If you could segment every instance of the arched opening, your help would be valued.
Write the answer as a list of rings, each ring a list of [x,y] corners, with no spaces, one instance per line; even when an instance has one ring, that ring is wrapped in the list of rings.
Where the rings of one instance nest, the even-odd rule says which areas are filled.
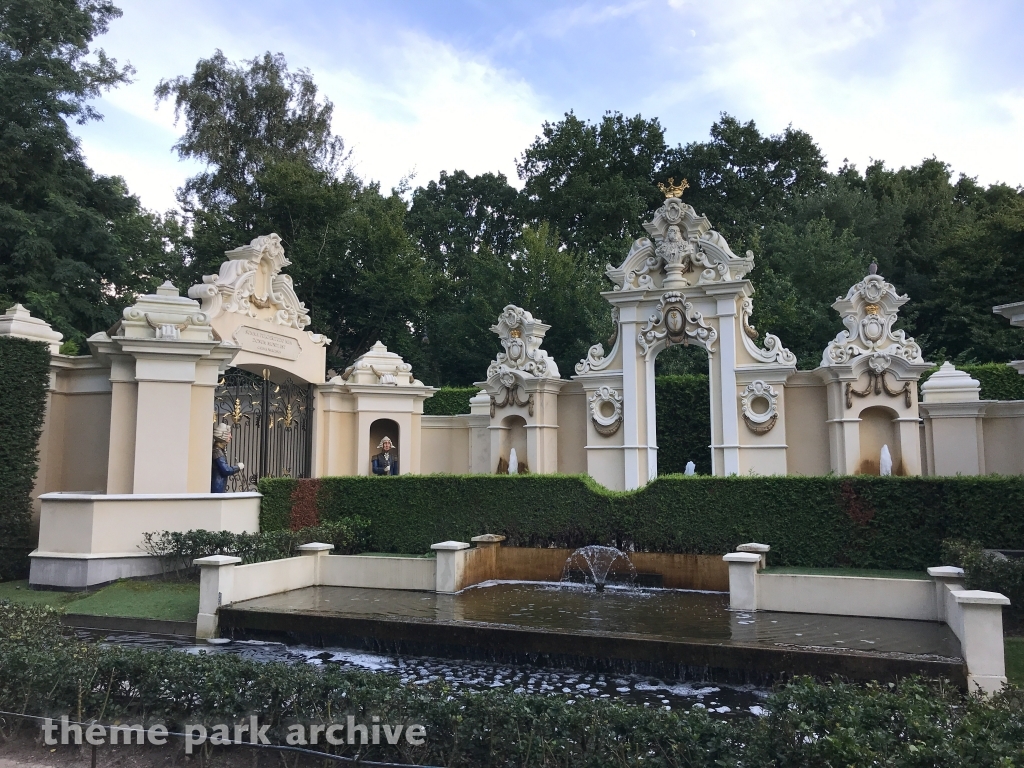
[[[382,451],[380,445],[384,437],[388,437],[391,441],[393,446],[391,453],[395,461],[397,460],[401,437],[399,426],[393,419],[377,419],[371,423],[369,431],[369,453],[371,459]],[[404,470],[399,464],[399,474]]]
[[[511,450],[515,449],[520,474],[528,470],[527,449],[526,421],[523,417],[516,415],[505,417],[501,422],[501,434],[497,472],[502,475],[508,472]]]
[[[860,414],[859,432],[860,450],[859,474],[872,475],[880,475],[880,458],[882,447],[887,444],[892,460],[892,475],[903,475],[900,446],[895,411],[878,405],[864,409]]]
[[[655,398],[658,475],[683,473],[687,462],[693,460],[697,474],[712,474],[711,439],[711,408],[708,352],[702,346],[690,344],[670,346],[660,352],[655,360]]]

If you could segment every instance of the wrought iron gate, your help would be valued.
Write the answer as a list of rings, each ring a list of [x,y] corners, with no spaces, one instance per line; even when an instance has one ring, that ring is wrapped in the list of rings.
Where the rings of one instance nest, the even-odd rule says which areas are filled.
[[[311,468],[313,403],[311,385],[295,383],[289,379],[280,384],[270,381],[266,371],[262,377],[240,369],[231,368],[221,380],[216,390],[214,420],[228,424],[232,430],[232,439],[227,448],[227,460],[234,466],[243,461],[246,470],[228,478],[226,491],[233,492],[254,490],[260,477],[309,477]]]

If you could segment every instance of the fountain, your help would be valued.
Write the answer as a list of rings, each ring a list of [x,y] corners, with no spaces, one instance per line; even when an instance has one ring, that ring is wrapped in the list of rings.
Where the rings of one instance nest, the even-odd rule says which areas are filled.
[[[595,545],[590,545],[575,550],[567,559],[563,569],[562,582],[571,581],[571,574],[582,572],[586,581],[593,581],[597,592],[603,591],[610,575],[627,573],[631,585],[636,579],[636,570],[626,553],[614,547]]]

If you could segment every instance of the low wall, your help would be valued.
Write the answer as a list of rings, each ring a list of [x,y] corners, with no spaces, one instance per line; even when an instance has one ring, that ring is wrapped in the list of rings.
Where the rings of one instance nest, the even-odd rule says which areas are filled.
[[[289,558],[236,566],[234,570],[234,580],[230,595],[224,595],[222,599],[226,603],[240,602],[246,600],[312,586],[316,583],[315,574],[315,558],[307,555]]]
[[[217,494],[127,494],[123,495],[51,493],[41,496],[39,546],[31,554],[30,586],[43,588],[84,589],[124,578],[150,575],[161,572],[159,559],[148,556],[143,549],[145,533],[169,530],[180,531],[199,529],[239,533],[259,531],[260,493]]]
[[[388,589],[434,591],[436,562],[433,558],[413,557],[390,557],[357,555],[347,556],[326,555],[321,558],[319,584],[327,586],[374,588]]]
[[[833,614],[840,611],[841,615],[934,621],[938,619],[933,581],[926,579],[903,579],[818,575],[759,573],[757,579],[758,609],[763,610],[802,613]]]

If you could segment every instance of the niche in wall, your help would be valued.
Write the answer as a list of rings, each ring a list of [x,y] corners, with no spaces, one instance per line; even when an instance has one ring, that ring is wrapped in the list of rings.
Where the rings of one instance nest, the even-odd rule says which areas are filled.
[[[389,437],[394,445],[393,453],[397,454],[401,438],[399,426],[394,420],[388,419],[377,419],[370,424],[369,434],[370,450],[369,454],[371,458],[380,452],[377,446],[385,436]],[[399,464],[399,472],[404,473],[407,469]]]
[[[860,414],[859,434],[860,446],[860,460],[858,473],[868,475],[880,475],[880,455],[883,445],[888,445],[893,464],[892,475],[903,475],[902,462],[897,421],[898,414],[889,408],[877,406],[864,409]]]
[[[526,421],[523,417],[516,415],[505,417],[501,422],[501,436],[498,466],[497,470],[499,474],[507,473],[511,449],[515,449],[520,467],[527,466],[527,454]]]

